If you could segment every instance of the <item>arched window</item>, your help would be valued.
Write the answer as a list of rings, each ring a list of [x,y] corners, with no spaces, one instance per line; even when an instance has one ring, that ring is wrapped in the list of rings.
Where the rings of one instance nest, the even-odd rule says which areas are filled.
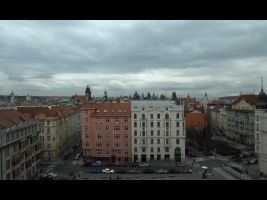
[[[169,114],[167,112],[165,115],[165,119],[169,119]]]

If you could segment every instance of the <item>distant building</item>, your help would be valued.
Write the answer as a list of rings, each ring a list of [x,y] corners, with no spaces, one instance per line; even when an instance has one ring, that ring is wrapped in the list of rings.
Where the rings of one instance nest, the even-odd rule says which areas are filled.
[[[15,96],[13,90],[10,95],[10,103],[15,104],[16,102]]]
[[[266,175],[267,175],[267,96],[264,91],[263,88],[263,82],[262,84],[261,91],[260,91],[257,102],[256,106],[255,115],[255,150],[258,154],[259,158],[259,167],[260,171]]]
[[[175,160],[184,163],[185,161],[185,142],[186,134],[185,130],[184,109],[183,105],[176,105],[170,101],[162,101],[160,100],[156,101],[150,100],[152,101],[131,101],[132,113],[132,160],[135,162],[143,162],[151,160]]]
[[[85,106],[81,108],[81,121],[82,143],[83,155],[85,160],[94,162],[98,160],[102,161],[111,162],[131,162],[131,104],[128,102],[123,103],[101,102],[97,103],[89,102]]]
[[[40,132],[40,130],[36,122],[36,120],[32,119],[27,115],[19,112],[13,109],[6,110],[0,110],[0,161],[1,159],[0,166],[1,180],[29,180],[34,179],[38,177],[40,172],[40,147],[38,139]]]

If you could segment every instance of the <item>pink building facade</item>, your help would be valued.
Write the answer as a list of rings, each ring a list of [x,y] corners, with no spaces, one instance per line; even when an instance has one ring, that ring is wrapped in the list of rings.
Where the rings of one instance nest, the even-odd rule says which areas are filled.
[[[131,105],[129,102],[125,103],[113,103],[109,102],[101,103],[91,103],[86,104],[81,110],[81,123],[82,143],[83,155],[85,160],[92,162],[98,161],[109,162],[131,162]]]

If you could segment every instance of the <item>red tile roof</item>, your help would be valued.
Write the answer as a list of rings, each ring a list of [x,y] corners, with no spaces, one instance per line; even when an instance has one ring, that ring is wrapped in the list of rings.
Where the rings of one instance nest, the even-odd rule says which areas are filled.
[[[4,128],[8,128],[18,124],[22,122],[29,121],[31,121],[30,117],[28,115],[21,113],[16,110],[12,109],[8,109],[4,110],[0,110],[0,129]]]
[[[18,107],[17,109],[18,111],[23,113],[27,113],[29,114],[31,118],[33,118],[37,115],[42,113],[43,114],[47,116],[45,117],[54,117],[58,116],[58,114],[61,110],[57,108],[53,108],[53,106],[50,110],[48,107]]]
[[[206,125],[206,121],[204,113],[186,113],[186,126],[189,127],[195,127],[204,128]]]
[[[243,99],[248,103],[252,105],[256,105],[258,99],[258,95],[241,95],[231,104],[236,104],[238,103]]]
[[[95,103],[92,102],[88,103],[83,107],[80,109],[92,109],[95,111],[90,115],[93,116],[120,116],[118,115],[125,116],[129,116],[131,113],[131,103],[128,102],[124,103],[113,103],[109,102],[101,103]],[[104,110],[107,110],[107,112],[104,112]],[[95,112],[98,110],[99,110],[99,112]],[[119,112],[120,111],[122,112]],[[124,112],[125,111],[127,112]]]

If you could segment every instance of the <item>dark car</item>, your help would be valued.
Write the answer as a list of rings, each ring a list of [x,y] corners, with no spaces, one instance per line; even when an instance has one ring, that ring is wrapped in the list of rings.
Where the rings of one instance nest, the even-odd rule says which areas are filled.
[[[211,156],[214,155],[210,152],[207,151],[203,153],[203,154],[207,156]]]
[[[152,174],[156,172],[154,170],[150,168],[147,168],[142,171],[146,174]]]
[[[131,174],[138,174],[142,173],[140,170],[132,169],[133,170],[129,170],[128,173]]]
[[[133,167],[138,167],[138,163],[131,163],[130,166]]]
[[[168,173],[172,174],[177,173],[177,170],[175,169],[170,169],[169,168]]]
[[[118,169],[116,172],[116,173],[121,174],[126,174],[127,172],[127,170],[123,169]]]
[[[91,168],[93,169],[89,169],[88,172],[89,173],[102,173],[102,170],[97,168]]]
[[[82,165],[87,167],[89,166],[92,166],[92,163],[90,162],[86,162]]]

